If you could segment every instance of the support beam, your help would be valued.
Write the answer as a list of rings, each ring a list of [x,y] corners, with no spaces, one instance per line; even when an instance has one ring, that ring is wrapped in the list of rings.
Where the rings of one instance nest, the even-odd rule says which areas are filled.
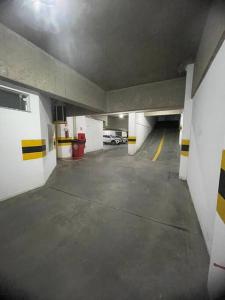
[[[107,112],[116,112],[144,110],[155,109],[161,110],[170,109],[182,109],[184,104],[185,78],[176,78],[175,79],[158,82],[141,85],[136,86],[118,90],[115,90],[107,92]]]
[[[182,113],[183,111],[183,109],[176,109],[172,110],[173,109],[169,110],[153,110],[144,112],[144,116],[159,116],[174,115],[178,115]]]
[[[179,178],[186,181],[187,177],[188,159],[189,155],[190,139],[191,128],[192,112],[192,102],[191,95],[192,85],[193,75],[194,65],[192,64],[186,67],[187,76],[186,77],[186,81],[185,98],[183,116],[183,126],[181,136],[181,152],[180,161]]]
[[[19,35],[9,29],[0,23],[0,77],[5,80],[12,81],[33,89],[47,93],[55,98],[68,100],[70,103],[82,106],[100,112],[106,110],[105,99],[105,92],[95,84],[64,64],[54,58],[42,50]]]
[[[128,154],[130,155],[134,155],[136,151],[136,113],[134,112],[130,113],[129,112],[128,119]]]

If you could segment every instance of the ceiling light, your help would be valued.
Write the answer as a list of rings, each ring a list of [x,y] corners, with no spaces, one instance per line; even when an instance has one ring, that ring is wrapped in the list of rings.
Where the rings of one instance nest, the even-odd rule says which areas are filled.
[[[33,4],[35,7],[35,8],[39,9],[40,7],[40,6],[44,5],[47,6],[51,6],[55,5],[55,0],[32,0]]]
[[[124,117],[123,113],[122,115],[121,113],[119,116],[120,119],[123,119]]]
[[[33,0],[34,3],[36,3],[48,5],[54,5],[55,4],[55,0]]]

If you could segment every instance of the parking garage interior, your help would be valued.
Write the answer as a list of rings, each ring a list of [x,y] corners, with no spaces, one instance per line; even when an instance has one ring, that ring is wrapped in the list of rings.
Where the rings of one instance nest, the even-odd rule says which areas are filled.
[[[225,103],[225,2],[221,0],[132,1],[80,0],[5,0],[0,2],[0,133],[1,137],[0,158],[0,299],[47,300],[67,299],[86,300],[143,300],[147,299],[184,300],[225,300],[225,123],[224,119]]]

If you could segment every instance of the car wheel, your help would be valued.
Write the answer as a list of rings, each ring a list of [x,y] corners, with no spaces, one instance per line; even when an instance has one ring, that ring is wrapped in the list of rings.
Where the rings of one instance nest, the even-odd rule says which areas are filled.
[[[116,141],[112,140],[114,141],[111,141],[111,144],[114,145],[116,144]]]

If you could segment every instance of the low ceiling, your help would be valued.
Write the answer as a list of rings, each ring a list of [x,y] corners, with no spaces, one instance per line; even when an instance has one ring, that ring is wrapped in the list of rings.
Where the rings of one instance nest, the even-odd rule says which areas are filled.
[[[182,76],[182,65],[193,60],[196,54],[201,35],[211,0],[79,0],[0,0],[0,21],[7,26],[63,62],[70,66],[106,90],[117,89],[144,83],[164,80]]]

